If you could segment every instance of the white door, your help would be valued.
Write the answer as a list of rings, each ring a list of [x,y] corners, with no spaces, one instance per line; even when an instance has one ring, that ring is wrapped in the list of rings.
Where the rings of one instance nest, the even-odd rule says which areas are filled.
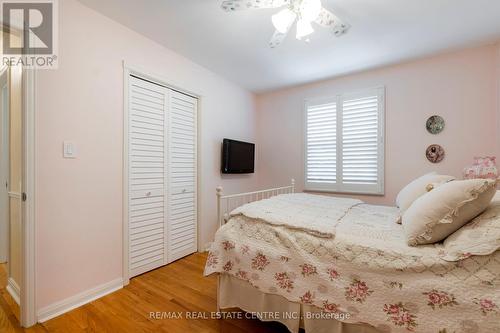
[[[197,133],[197,99],[172,90],[170,94],[169,111],[169,201],[168,246],[168,261],[171,262],[197,251]]]
[[[129,84],[128,127],[128,188],[129,268],[129,278],[138,275],[166,264],[168,260],[167,254],[166,237],[167,232],[166,223],[167,214],[166,193],[166,184],[168,172],[166,139],[167,135],[167,111],[169,96],[169,90],[164,87],[130,76]]]
[[[9,213],[9,199],[8,194],[9,188],[8,184],[9,174],[9,164],[10,160],[9,155],[9,94],[7,82],[7,74],[6,71],[1,75],[0,82],[0,263],[4,263],[8,261],[9,247],[9,223],[10,218]]]

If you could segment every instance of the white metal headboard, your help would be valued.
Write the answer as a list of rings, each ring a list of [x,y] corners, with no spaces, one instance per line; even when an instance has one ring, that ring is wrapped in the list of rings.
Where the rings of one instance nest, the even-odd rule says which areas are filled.
[[[223,195],[223,189],[220,185],[216,190],[217,200],[217,217],[220,226],[224,225],[227,221],[231,211],[238,207],[248,203],[265,199],[282,194],[289,194],[295,192],[295,180],[291,179],[291,185],[287,186],[244,193],[229,195]]]

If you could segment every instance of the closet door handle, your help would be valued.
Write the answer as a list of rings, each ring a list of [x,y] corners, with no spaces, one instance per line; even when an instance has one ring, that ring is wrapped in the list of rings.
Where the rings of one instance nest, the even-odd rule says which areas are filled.
[[[147,192],[146,195],[146,197],[150,197],[152,194],[152,192]]]
[[[182,192],[182,193],[186,193],[187,191],[187,189],[183,189]]]

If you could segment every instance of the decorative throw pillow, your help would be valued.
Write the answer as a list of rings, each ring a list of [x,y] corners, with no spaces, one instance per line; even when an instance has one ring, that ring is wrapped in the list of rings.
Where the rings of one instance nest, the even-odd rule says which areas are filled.
[[[475,157],[474,162],[472,166],[464,169],[464,179],[474,179],[478,178],[485,179],[494,179],[498,178],[498,170],[496,164],[496,157],[490,156],[492,157]]]
[[[465,224],[481,213],[487,208],[496,192],[496,180],[473,179],[475,180],[452,181],[440,186],[417,199],[403,215],[402,220],[403,228],[407,238],[409,245],[414,246],[421,244],[431,244],[442,240],[460,228]]]
[[[444,241],[441,256],[445,261],[457,261],[465,259],[473,255],[489,255],[500,249],[500,192],[498,190],[491,203],[485,211],[470,222],[452,234]]]
[[[420,197],[428,192],[431,186],[432,186],[431,190],[438,187],[443,184],[450,181],[455,179],[454,177],[445,175],[440,175],[435,172],[432,172],[416,179],[411,182],[402,189],[399,193],[396,199],[396,204],[402,214],[412,205],[412,203]]]

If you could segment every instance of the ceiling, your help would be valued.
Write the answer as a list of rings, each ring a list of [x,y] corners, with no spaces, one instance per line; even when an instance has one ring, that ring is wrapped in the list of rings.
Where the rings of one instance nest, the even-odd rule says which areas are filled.
[[[345,74],[422,57],[427,55],[500,40],[500,0],[322,0],[322,5],[353,26],[347,34],[338,39],[325,29],[318,26],[309,43],[301,42],[295,39],[293,31],[279,48],[269,49],[268,43],[274,31],[270,18],[277,9],[261,9],[228,13],[221,10],[219,0],[79,0],[92,8],[251,91],[260,92],[333,77]]]

